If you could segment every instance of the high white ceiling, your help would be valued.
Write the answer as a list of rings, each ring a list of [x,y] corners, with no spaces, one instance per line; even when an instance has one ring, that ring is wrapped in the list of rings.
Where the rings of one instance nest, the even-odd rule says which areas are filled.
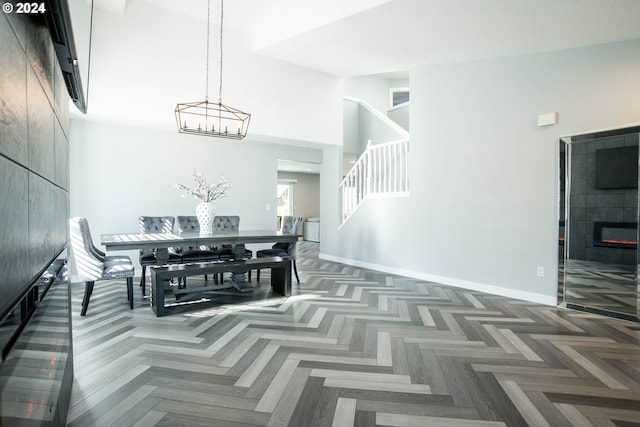
[[[334,75],[345,77],[403,71],[431,63],[454,62],[561,49],[640,38],[640,1],[636,0],[226,0],[224,7],[225,25],[252,34],[256,52]],[[128,0],[139,1],[206,19],[207,0]],[[126,13],[126,0],[96,0],[96,6],[115,12]],[[218,19],[221,0],[211,0],[212,19]]]

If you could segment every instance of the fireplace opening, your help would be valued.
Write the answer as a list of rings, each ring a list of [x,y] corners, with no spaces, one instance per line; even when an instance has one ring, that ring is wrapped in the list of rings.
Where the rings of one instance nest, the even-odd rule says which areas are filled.
[[[604,247],[619,248],[636,249],[638,241],[637,234],[637,223],[623,222],[594,222],[594,246]]]

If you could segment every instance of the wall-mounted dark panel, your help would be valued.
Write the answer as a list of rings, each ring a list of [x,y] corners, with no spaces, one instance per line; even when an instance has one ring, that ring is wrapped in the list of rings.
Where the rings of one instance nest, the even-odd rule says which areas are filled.
[[[638,188],[638,145],[607,148],[596,150],[595,154],[596,162],[596,189],[615,189]]]
[[[0,229],[0,271],[2,271],[2,280],[0,284],[0,313],[4,312],[8,305],[25,286],[31,277],[29,266],[28,228],[28,171],[21,166],[5,158],[0,156],[0,201],[0,218],[2,218],[3,225]]]
[[[55,124],[54,145],[55,169],[54,180],[55,184],[67,190],[69,187],[69,165],[68,161],[69,157],[69,145],[66,137],[59,123],[56,120]]]
[[[0,137],[0,158],[2,162],[0,170],[0,213],[4,226],[0,228],[2,247],[1,259],[3,279],[0,283],[1,306],[21,298],[35,280],[39,272],[60,251],[67,241],[67,222],[69,213],[68,136],[63,130],[68,124],[69,97],[66,93],[48,29],[42,17],[24,17],[2,14],[0,20]],[[60,89],[56,85],[54,77],[58,77]],[[55,103],[53,93],[60,94]],[[7,314],[8,306],[0,313]]]
[[[53,182],[55,173],[54,166],[54,114],[48,101],[34,74],[28,66],[27,75],[28,131],[29,168],[35,172],[40,174]]]
[[[54,109],[57,120],[65,135],[66,139],[68,139],[70,130],[69,117],[69,96],[65,81],[61,71],[57,66],[54,71],[54,94],[55,100]]]
[[[27,62],[21,47],[9,25],[0,25],[0,32],[0,88],[0,153],[22,164],[26,163],[28,158],[27,146],[24,142],[27,138],[27,123],[26,72]],[[7,19],[0,16],[3,21]]]
[[[29,252],[31,274],[35,275],[49,263],[56,248],[54,241],[54,220],[55,194],[56,188],[48,181],[33,173],[29,173],[29,240],[30,254]]]
[[[24,14],[10,13],[12,14],[2,14],[5,16],[19,43],[23,52],[26,51],[26,30],[28,17]],[[3,38],[3,44],[7,39]]]
[[[27,30],[26,49],[27,57],[51,105],[54,105],[54,92],[53,88],[55,60],[55,53],[44,17],[37,15],[31,15],[27,23]]]
[[[67,223],[69,216],[69,193],[61,188],[56,187],[54,194],[55,199],[54,202],[54,247],[57,248],[64,246],[68,239],[68,228]]]

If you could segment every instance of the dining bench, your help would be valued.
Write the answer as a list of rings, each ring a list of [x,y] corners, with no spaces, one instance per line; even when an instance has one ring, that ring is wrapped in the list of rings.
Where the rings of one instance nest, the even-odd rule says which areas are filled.
[[[165,288],[172,279],[197,275],[214,274],[226,272],[237,273],[244,273],[253,269],[271,269],[271,285],[274,292],[284,296],[291,296],[291,259],[287,257],[268,257],[264,258],[255,258],[243,260],[221,262],[217,261],[196,263],[164,265],[150,268],[151,278],[151,306],[157,317],[164,316],[182,304],[178,303],[165,306]],[[241,292],[254,289],[246,283],[225,282],[223,284],[175,289],[173,292],[177,300],[183,294],[221,290],[235,287]],[[184,305],[188,305],[196,309],[199,304],[190,301],[185,301]]]

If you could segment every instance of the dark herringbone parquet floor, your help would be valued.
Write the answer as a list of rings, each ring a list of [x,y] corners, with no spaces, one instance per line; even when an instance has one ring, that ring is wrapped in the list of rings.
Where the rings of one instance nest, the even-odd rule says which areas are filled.
[[[621,265],[579,260],[567,260],[564,265],[565,277],[565,300],[569,303],[634,316],[640,317],[640,303],[638,283],[636,269],[637,265]]]
[[[319,260],[316,245],[303,243],[298,264],[302,282],[292,298],[263,299],[269,282],[267,272],[253,302],[246,299],[242,303],[156,319],[136,288],[136,309],[128,310],[124,283],[98,281],[86,318],[78,316],[83,285],[72,285],[75,380],[68,420],[70,426],[238,426],[242,425],[339,426],[640,426],[640,324],[628,322],[424,282]]]

